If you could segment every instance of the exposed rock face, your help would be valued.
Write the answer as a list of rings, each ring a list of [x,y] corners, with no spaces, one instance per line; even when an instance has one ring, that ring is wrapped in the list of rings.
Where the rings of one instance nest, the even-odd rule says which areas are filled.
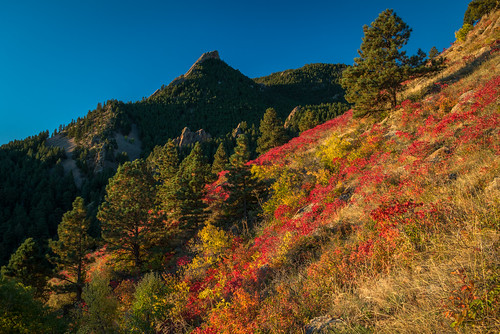
[[[289,128],[291,120],[295,117],[296,113],[300,111],[300,107],[298,106],[296,106],[290,113],[285,121],[284,126],[285,129]]]
[[[239,123],[237,127],[233,130],[232,135],[233,138],[237,138],[239,135],[243,134],[243,130],[241,128],[241,123]]]
[[[202,54],[199,58],[190,68],[185,74],[180,76],[173,80],[171,84],[176,85],[180,84],[181,83],[185,80],[185,78],[189,76],[199,63],[200,64],[209,59],[220,59],[219,54],[217,50],[209,52],[207,52]]]
[[[181,136],[174,139],[174,143],[180,147],[182,147],[198,142],[202,142],[211,139],[211,135],[205,131],[206,130],[201,129],[195,132],[193,132],[187,127],[185,127],[182,131]]]

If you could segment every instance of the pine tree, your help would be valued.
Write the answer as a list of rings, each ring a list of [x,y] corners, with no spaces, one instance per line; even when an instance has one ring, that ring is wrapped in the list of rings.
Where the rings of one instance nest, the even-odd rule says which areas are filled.
[[[388,9],[378,15],[377,19],[368,26],[363,26],[364,34],[359,52],[360,57],[355,58],[355,65],[345,70],[341,82],[342,86],[346,89],[346,98],[350,103],[355,103],[358,115],[370,111],[384,108],[386,103],[390,103],[393,108],[397,103],[397,92],[402,89],[401,83],[408,78],[410,65],[405,51],[401,51],[402,47],[407,44],[412,29],[392,11]],[[422,61],[418,63],[415,65],[421,65]]]
[[[171,185],[174,181],[179,168],[179,159],[177,146],[170,139],[163,147],[159,146],[156,146],[153,151],[147,159],[153,170],[153,175],[158,184],[157,189],[157,203],[160,208],[162,207],[162,203],[166,201],[171,195],[171,190],[175,187],[171,187]]]
[[[172,218],[180,222],[180,227],[190,230],[198,227],[201,222],[205,219],[206,215],[205,211],[206,205],[202,200],[205,194],[205,187],[210,177],[210,171],[209,166],[205,161],[200,143],[196,143],[188,156],[184,159],[180,165],[174,181],[169,186],[170,190],[169,192],[170,196],[164,204],[168,212],[170,212]]]
[[[259,129],[261,134],[257,141],[257,153],[262,154],[275,147],[284,144],[287,140],[287,136],[282,122],[277,116],[276,111],[272,108],[266,109],[266,111],[262,120],[261,120]]]
[[[86,255],[94,245],[94,240],[89,236],[88,232],[90,225],[90,221],[87,217],[87,210],[81,197],[77,197],[73,203],[73,209],[64,214],[61,222],[58,227],[58,241],[53,240],[49,241],[49,245],[52,250],[58,257],[53,258],[59,272],[58,276],[62,279],[70,283],[70,285],[76,292],[76,301],[80,302],[84,283],[86,266],[92,261]]]
[[[250,168],[247,164],[250,156],[248,141],[246,135],[240,135],[237,139],[237,145],[235,148],[234,153],[230,158],[230,165],[229,172],[226,177],[228,181],[224,187],[229,193],[229,197],[225,203],[225,216],[235,222],[241,221],[245,230],[248,231],[248,223],[253,220],[252,212],[258,203],[258,199],[260,191],[260,184],[252,176]]]
[[[161,220],[153,219],[150,211],[154,206],[156,194],[155,189],[155,182],[152,172],[144,160],[136,160],[132,162],[127,162],[119,167],[115,176],[111,179],[106,187],[106,194],[104,202],[100,206],[97,218],[101,221],[102,237],[107,245],[107,250],[111,252],[116,264],[129,271],[142,270],[144,264],[148,258],[152,258],[155,248],[160,242],[164,236],[164,226]]]
[[[46,259],[41,248],[33,238],[28,238],[20,245],[16,252],[11,255],[9,263],[1,268],[1,272],[2,276],[16,279],[25,286],[30,286],[34,288],[34,293],[36,297],[40,297],[42,294],[48,278],[51,272],[50,265]]]
[[[439,54],[439,52],[435,46],[434,46],[430,49],[429,54],[429,59],[431,59],[431,60],[436,58]]]
[[[220,143],[220,144],[214,156],[214,161],[212,165],[212,170],[211,168],[212,173],[217,175],[219,173],[227,169],[229,163],[226,151],[223,143]]]

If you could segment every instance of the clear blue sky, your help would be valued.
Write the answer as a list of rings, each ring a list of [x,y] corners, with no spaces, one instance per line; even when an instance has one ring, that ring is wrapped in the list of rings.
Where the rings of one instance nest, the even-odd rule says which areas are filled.
[[[186,71],[204,51],[218,50],[223,60],[249,77],[256,77],[317,62],[352,64],[363,35],[362,26],[371,23],[381,11],[391,7],[413,30],[407,49],[411,55],[419,47],[426,51],[435,45],[440,51],[454,41],[454,31],[459,29],[469,0],[424,0],[416,1],[366,0],[252,1],[194,1],[188,0],[170,1],[44,0],[2,0],[0,4],[0,145],[15,139],[21,139],[47,129],[51,132],[61,124],[67,124],[73,119],[84,116],[99,103],[112,98],[127,102],[139,100]]]

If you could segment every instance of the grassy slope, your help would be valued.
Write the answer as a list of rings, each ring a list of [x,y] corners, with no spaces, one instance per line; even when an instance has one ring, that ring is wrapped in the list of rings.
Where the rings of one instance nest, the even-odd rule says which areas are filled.
[[[499,52],[492,42],[498,39],[498,12],[480,22],[473,34],[487,29],[488,38],[474,38],[447,51],[448,69],[435,77],[409,83],[408,95],[421,97],[415,102],[405,101],[384,119],[353,119],[350,112],[306,132],[253,162],[255,175],[274,181],[274,195],[264,205],[265,216],[250,243],[233,241],[216,249],[221,256],[218,263],[205,266],[200,274],[195,261],[185,266],[181,289],[171,295],[171,302],[183,311],[171,313],[170,324],[201,325],[195,332],[250,333],[254,332],[297,333],[321,324],[335,332],[414,333],[442,333],[459,331],[498,332],[500,328],[500,171]],[[472,48],[482,51],[471,58],[466,52]]]

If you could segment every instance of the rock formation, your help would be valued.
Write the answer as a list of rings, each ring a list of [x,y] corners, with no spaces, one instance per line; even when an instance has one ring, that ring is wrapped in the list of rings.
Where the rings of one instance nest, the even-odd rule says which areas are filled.
[[[295,117],[296,113],[300,111],[300,107],[298,106],[296,106],[290,113],[287,118],[284,124],[284,128],[286,129],[289,128],[291,120]]]
[[[237,138],[239,135],[243,134],[243,131],[241,127],[241,123],[239,123],[237,127],[233,130],[232,135],[233,138]]]
[[[179,145],[177,146],[182,147],[198,142],[202,142],[211,139],[211,135],[205,131],[206,130],[201,129],[195,132],[193,132],[187,127],[185,127],[182,131],[180,136],[174,139],[174,144]]]

